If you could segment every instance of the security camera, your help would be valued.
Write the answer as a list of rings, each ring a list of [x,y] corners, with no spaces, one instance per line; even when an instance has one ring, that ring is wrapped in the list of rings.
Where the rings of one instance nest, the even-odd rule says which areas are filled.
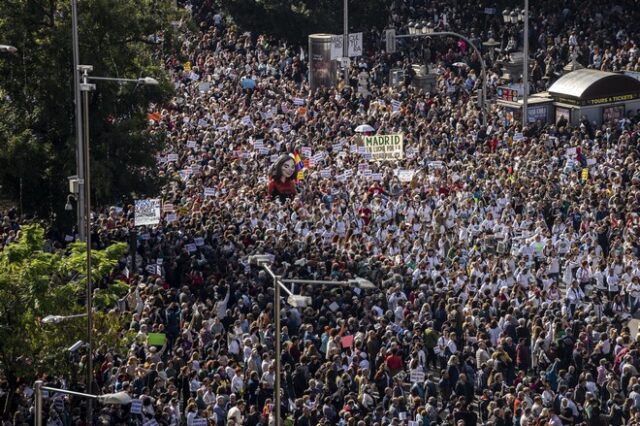
[[[85,343],[81,340],[79,340],[76,342],[71,346],[68,349],[69,352],[74,353],[78,351],[84,344]]]

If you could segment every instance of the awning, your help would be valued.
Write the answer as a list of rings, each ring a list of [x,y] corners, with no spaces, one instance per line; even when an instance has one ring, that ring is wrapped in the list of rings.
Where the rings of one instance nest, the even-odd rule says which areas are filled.
[[[574,104],[583,105],[598,105],[602,104],[626,101],[640,97],[640,81],[637,80],[627,75],[590,69],[581,69],[569,73],[563,76],[559,79],[549,88],[549,92],[557,101]]]

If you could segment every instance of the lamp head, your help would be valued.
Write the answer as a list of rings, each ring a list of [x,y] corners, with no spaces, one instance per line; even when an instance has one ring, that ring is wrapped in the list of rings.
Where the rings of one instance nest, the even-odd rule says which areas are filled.
[[[287,302],[290,305],[294,307],[303,308],[308,306],[311,305],[312,301],[310,297],[298,295],[292,295],[288,297]]]
[[[350,282],[354,288],[355,287],[365,290],[374,289],[378,288],[372,282],[366,279],[359,277],[355,277],[354,279],[349,281]]]
[[[159,81],[151,77],[143,77],[138,79],[138,83],[142,85],[151,85],[155,86],[159,85]]]
[[[17,48],[13,46],[0,44],[0,52],[13,54],[17,53]]]
[[[274,261],[273,256],[264,254],[260,254],[262,255],[253,255],[249,256],[248,261],[249,259],[249,264],[254,265],[270,264]]]
[[[509,23],[510,21],[510,12],[511,12],[509,8],[507,8],[503,10],[502,14],[504,23]]]
[[[59,315],[48,315],[43,318],[42,318],[41,322],[44,324],[56,324],[60,323],[63,319],[63,317]],[[65,208],[66,210],[66,205]]]
[[[74,353],[78,351],[84,344],[85,343],[81,340],[77,340],[72,346],[68,348],[68,351]]]

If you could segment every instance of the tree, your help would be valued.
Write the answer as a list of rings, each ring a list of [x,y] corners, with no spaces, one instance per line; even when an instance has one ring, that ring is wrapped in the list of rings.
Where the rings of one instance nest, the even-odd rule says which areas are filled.
[[[17,203],[29,214],[36,213],[41,217],[49,217],[51,212],[61,212],[65,202],[67,176],[76,174],[70,1],[46,0],[5,0],[0,11],[0,42],[13,45],[19,49],[17,55],[0,55],[0,129],[0,181],[4,194]],[[78,6],[79,19],[80,63],[94,66],[93,76],[137,78],[143,76],[153,76],[162,82],[158,87],[126,85],[100,81],[90,96],[90,137],[94,202],[101,204],[113,203],[134,192],[143,194],[156,193],[158,182],[150,171],[155,165],[155,153],[162,147],[163,135],[151,135],[146,132],[146,114],[150,103],[161,105],[172,94],[172,87],[163,70],[160,58],[161,49],[173,41],[173,28],[170,23],[177,13],[168,1],[142,0],[82,0]]]
[[[224,4],[228,12],[239,26],[260,33],[272,34],[292,42],[306,45],[308,34],[323,33],[343,34],[343,0],[227,0]],[[365,2],[349,2],[352,7],[349,16],[349,27],[351,32],[367,31],[374,27],[380,29],[385,27],[389,14],[387,10],[389,4],[383,0],[369,0]]]
[[[6,246],[0,255],[0,369],[13,391],[19,382],[31,382],[38,373],[44,372],[69,376],[70,362],[66,349],[78,340],[86,340],[86,319],[70,319],[59,325],[45,325],[40,320],[47,315],[70,315],[84,312],[84,307],[77,302],[83,301],[86,294],[86,253],[82,243],[73,244],[66,252],[49,252],[44,250],[44,229],[36,224],[21,227],[19,240]],[[129,320],[127,314],[116,314],[106,311],[117,299],[125,296],[129,286],[121,281],[110,282],[109,277],[127,251],[126,243],[117,243],[103,250],[92,250],[94,288],[93,295],[96,312],[94,332],[96,347],[101,344],[114,345],[114,333],[118,333]]]

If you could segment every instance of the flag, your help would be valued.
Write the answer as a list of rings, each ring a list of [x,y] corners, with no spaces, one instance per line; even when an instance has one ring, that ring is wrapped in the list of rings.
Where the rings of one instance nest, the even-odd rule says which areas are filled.
[[[296,165],[296,170],[301,170],[304,168],[304,164],[300,155],[298,151],[295,151],[294,154],[294,162]]]

